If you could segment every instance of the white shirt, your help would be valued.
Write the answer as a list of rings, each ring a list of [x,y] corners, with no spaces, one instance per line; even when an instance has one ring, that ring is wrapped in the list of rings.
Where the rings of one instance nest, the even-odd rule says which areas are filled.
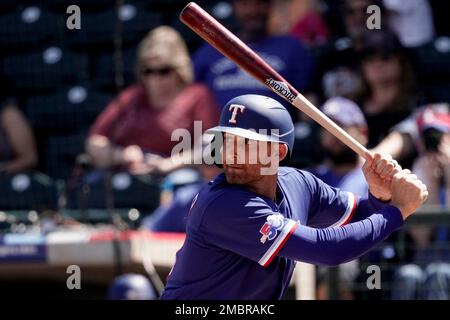
[[[399,38],[403,46],[408,47],[414,47],[419,46],[428,42],[434,38],[435,34],[433,18],[431,8],[427,0],[384,0],[383,3],[386,9],[390,11],[389,22],[390,26]]]

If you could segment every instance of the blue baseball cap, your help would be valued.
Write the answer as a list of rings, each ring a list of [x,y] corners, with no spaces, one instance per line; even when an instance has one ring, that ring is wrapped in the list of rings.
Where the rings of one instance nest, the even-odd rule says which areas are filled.
[[[323,113],[331,119],[339,124],[344,127],[356,126],[362,128],[367,128],[367,123],[365,119],[364,115],[358,105],[354,102],[346,98],[342,97],[333,97],[325,102],[321,109]]]

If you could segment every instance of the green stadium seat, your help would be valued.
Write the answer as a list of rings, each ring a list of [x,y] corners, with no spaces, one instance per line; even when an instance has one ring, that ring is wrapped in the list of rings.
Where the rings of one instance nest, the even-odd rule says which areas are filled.
[[[162,23],[162,16],[157,12],[149,12],[131,4],[125,4],[116,11],[114,7],[108,10],[99,12],[91,12],[90,14],[83,16],[82,27],[80,30],[66,30],[67,39],[69,46],[79,49],[95,51],[108,49],[112,50],[114,47],[114,39],[118,33],[122,35],[122,45],[131,45],[135,46],[138,42],[148,31]],[[119,20],[121,23],[121,30],[117,29]]]
[[[101,171],[92,171],[82,178],[84,183],[80,182],[67,191],[67,209],[79,209],[83,207],[87,208],[100,209],[107,208],[107,202],[108,194],[111,195],[114,201],[114,208],[135,208],[144,213],[149,213],[158,207],[160,192],[159,181],[147,175],[138,176],[132,175],[126,172],[115,172],[111,176],[109,189],[107,182],[105,173]]]
[[[114,55],[109,52],[103,54],[97,55],[93,60],[93,82],[96,87],[101,90],[106,90],[109,92],[114,92],[116,88],[115,82],[115,73],[116,63]],[[123,73],[124,83],[125,86],[132,84],[135,80],[135,75],[134,71],[136,59],[136,52],[135,48],[131,48],[123,51],[122,58]]]
[[[88,61],[86,55],[73,53],[57,46],[51,46],[44,49],[33,52],[29,54],[9,55],[4,57],[2,68],[4,75],[14,80],[17,87],[22,93],[35,94],[43,94],[54,91],[70,84],[79,82],[87,79],[88,75]]]
[[[95,120],[98,115],[107,105],[112,97],[108,95],[98,92],[86,86],[78,85],[65,88],[52,95],[44,96],[38,96],[29,98],[26,105],[26,113],[31,122],[32,126],[37,130],[46,130],[51,133],[64,133],[71,132],[82,127],[90,126]]]
[[[41,47],[49,42],[57,39],[58,33],[54,31],[59,28],[61,19],[55,14],[47,11],[42,6],[30,5],[7,12],[0,15],[0,45],[3,52],[9,52],[14,53],[33,48]],[[2,3],[0,7],[4,4]]]
[[[77,156],[84,152],[84,146],[86,137],[88,132],[87,128],[81,129],[72,133],[61,135],[52,135],[47,137],[40,153],[41,155],[41,162],[43,163],[45,172],[52,177],[66,180],[71,175],[74,168]]]
[[[433,41],[417,48],[412,49],[411,51],[415,66],[416,71],[418,75],[418,79],[423,83],[436,83],[449,82],[450,70],[450,37],[439,37]]]
[[[9,176],[0,175],[0,210],[34,210],[38,211],[49,210],[55,210],[57,207],[58,191],[58,187],[56,182],[48,176],[42,173],[36,172],[32,172],[28,173],[21,173]]]

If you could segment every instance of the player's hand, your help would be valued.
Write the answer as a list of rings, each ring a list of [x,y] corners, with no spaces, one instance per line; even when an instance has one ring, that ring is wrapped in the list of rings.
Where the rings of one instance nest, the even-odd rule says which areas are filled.
[[[417,210],[426,200],[428,196],[428,191],[426,186],[418,178],[415,174],[411,174],[410,170],[405,169],[395,174],[392,179],[391,191],[392,195],[391,204],[398,208],[400,210],[404,220]]]
[[[390,201],[392,197],[391,192],[391,184],[393,176],[397,173],[401,171],[401,167],[397,163],[393,161],[391,155],[383,155],[379,153],[371,153],[368,157],[362,169],[369,187],[369,191],[373,196],[382,201]]]

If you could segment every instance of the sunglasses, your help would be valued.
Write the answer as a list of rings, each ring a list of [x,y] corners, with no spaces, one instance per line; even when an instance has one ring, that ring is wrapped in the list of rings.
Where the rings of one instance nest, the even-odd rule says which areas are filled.
[[[153,75],[166,76],[170,74],[173,70],[173,68],[169,67],[163,67],[161,68],[146,68],[141,71],[142,75],[147,76]]]

